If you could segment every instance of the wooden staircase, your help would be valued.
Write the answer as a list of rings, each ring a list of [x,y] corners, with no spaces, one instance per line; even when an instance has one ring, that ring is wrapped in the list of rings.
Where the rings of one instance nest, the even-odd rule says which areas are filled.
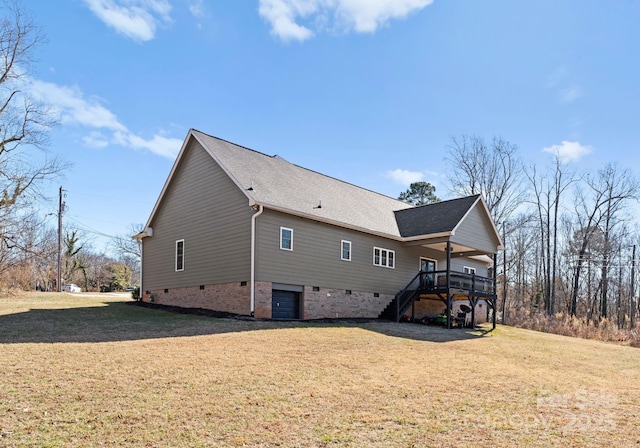
[[[415,301],[415,300],[419,298],[422,272],[419,272],[408,284],[403,290],[398,293],[395,297],[380,314],[378,318],[389,320],[396,322],[399,322],[401,317]]]

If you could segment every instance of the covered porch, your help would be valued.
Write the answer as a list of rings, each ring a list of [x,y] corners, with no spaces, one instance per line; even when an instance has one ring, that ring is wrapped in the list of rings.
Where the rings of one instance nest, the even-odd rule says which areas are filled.
[[[498,254],[458,243],[453,243],[450,238],[438,238],[437,241],[421,241],[420,245],[442,253],[445,261],[445,269],[431,269],[423,267],[411,280],[402,291],[396,294],[394,299],[381,314],[381,317],[399,322],[410,310],[410,321],[416,321],[416,302],[428,300],[441,302],[444,306],[443,324],[448,328],[469,324],[472,328],[476,326],[477,321],[476,310],[479,302],[483,301],[491,312],[491,318],[493,329],[496,325],[497,303],[495,267]],[[463,259],[483,262],[491,265],[488,271],[490,275],[477,275],[474,269],[470,269],[465,272],[452,269],[452,263],[456,259]],[[468,301],[469,306],[461,305],[454,313],[454,304],[458,301]],[[470,315],[470,321],[466,315]]]
[[[478,301],[485,301],[492,312],[492,320],[494,329],[496,324],[497,304],[495,267],[497,263],[497,252],[503,248],[503,243],[492,219],[488,207],[480,195],[440,202],[402,210],[395,212],[399,230],[405,247],[413,247],[436,255],[438,262],[444,265],[444,269],[436,267],[436,261],[425,259],[426,263],[421,262],[420,270],[396,296],[380,316],[398,322],[409,309],[415,310],[415,303],[424,300],[433,300],[443,302],[447,328],[451,328],[458,316],[453,316],[453,303],[458,300],[468,300],[470,305],[471,325],[475,326],[476,320],[475,312]],[[482,275],[477,275],[475,266],[482,266]]]

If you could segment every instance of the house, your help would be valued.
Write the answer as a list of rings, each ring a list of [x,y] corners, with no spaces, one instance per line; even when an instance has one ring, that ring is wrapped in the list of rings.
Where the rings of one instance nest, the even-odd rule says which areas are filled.
[[[415,318],[443,314],[450,327],[462,302],[471,306],[474,319],[481,320],[487,316],[486,307],[495,308],[495,281],[491,268],[502,242],[483,199],[478,195],[417,207],[290,163],[278,156],[269,156],[192,129],[187,136],[143,231],[137,237],[142,243],[142,299],[160,304],[206,309],[272,319],[367,318],[385,317],[397,320],[410,315]]]

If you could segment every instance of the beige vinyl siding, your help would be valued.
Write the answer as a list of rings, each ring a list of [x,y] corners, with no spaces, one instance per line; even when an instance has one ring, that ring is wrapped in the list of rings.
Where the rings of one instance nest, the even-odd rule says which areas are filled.
[[[246,197],[200,145],[192,139],[179,165],[151,224],[153,236],[143,239],[144,249],[143,282],[146,290],[246,281],[250,279],[250,254],[251,210]],[[177,240],[184,240],[184,271],[175,272],[175,249]]]
[[[463,257],[453,257],[451,261],[451,270],[457,272],[464,272],[464,268],[465,266],[477,269],[476,270],[476,274],[480,276],[487,277],[488,275],[488,270],[489,260],[485,262],[480,261]],[[438,269],[446,269],[446,262],[441,265],[438,265]]]
[[[478,204],[469,211],[466,217],[460,224],[451,240],[455,243],[466,245],[488,252],[493,253],[497,252],[497,248],[499,243],[492,230],[491,223],[488,217]]]
[[[258,219],[257,232],[258,238],[256,280],[271,281],[276,283],[311,286],[359,291],[376,292],[383,294],[396,294],[418,273],[420,257],[437,258],[438,254],[425,248],[417,247],[405,247],[399,242],[366,234],[311,220],[300,218],[269,210],[265,211]],[[373,247],[378,247],[395,251],[395,268],[373,266]],[[294,230],[293,252],[279,249],[280,228],[284,226]],[[351,241],[351,261],[341,260],[341,240]],[[438,266],[444,268],[445,264],[439,260]]]

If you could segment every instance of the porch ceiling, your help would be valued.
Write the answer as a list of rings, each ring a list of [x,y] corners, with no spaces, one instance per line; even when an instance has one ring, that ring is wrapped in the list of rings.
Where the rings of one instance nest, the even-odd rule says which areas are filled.
[[[473,257],[486,256],[491,258],[493,254],[467,245],[451,242],[451,258],[464,257]],[[428,248],[432,250],[446,254],[447,242],[447,238],[438,238],[431,240],[426,240],[414,241],[405,244],[408,246],[419,246]]]

